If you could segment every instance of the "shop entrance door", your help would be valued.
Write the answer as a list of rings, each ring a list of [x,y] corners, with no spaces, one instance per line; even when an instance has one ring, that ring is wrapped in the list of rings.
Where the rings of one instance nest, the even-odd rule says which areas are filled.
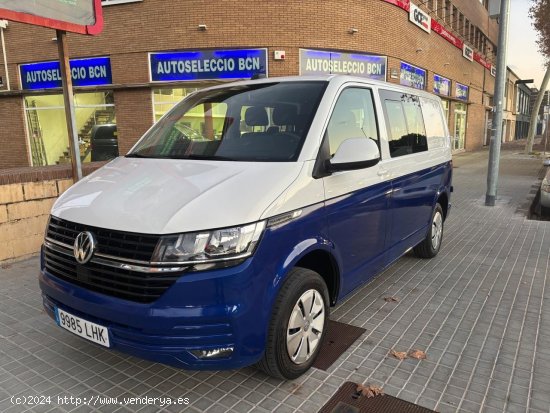
[[[455,115],[454,132],[453,141],[453,145],[452,149],[456,151],[457,150],[463,150],[465,146],[465,140],[466,118],[466,104],[456,104],[454,113]]]

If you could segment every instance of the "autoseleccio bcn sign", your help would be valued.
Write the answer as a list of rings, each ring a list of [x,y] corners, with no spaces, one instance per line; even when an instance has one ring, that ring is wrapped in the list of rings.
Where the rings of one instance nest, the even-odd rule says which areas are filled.
[[[268,74],[266,49],[238,49],[234,50],[211,50],[193,51],[150,53],[150,63],[151,81],[155,82],[170,81],[181,81],[227,79],[249,79],[255,76]]]
[[[74,86],[96,86],[112,84],[111,62],[109,57],[96,57],[98,58],[74,59],[70,60],[71,75]],[[60,64],[57,60],[52,62],[42,62],[20,65],[21,87],[28,90],[58,88],[62,87]]]
[[[330,51],[300,49],[300,75],[307,75],[336,74],[347,74],[385,81],[386,79],[387,56],[382,56],[354,53],[345,53]]]

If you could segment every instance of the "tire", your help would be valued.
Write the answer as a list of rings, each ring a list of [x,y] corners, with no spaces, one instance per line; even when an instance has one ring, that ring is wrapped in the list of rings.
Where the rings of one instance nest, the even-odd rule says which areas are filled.
[[[268,331],[264,356],[256,365],[260,370],[273,377],[281,379],[295,379],[307,371],[315,361],[326,335],[329,312],[329,298],[327,286],[319,274],[311,270],[297,267],[290,271],[275,301]],[[312,304],[310,310],[304,307],[303,302]]]
[[[420,258],[432,258],[436,256],[440,250],[443,236],[444,218],[443,211],[441,205],[437,203],[432,214],[431,225],[425,239],[419,244],[413,248],[415,255]]]

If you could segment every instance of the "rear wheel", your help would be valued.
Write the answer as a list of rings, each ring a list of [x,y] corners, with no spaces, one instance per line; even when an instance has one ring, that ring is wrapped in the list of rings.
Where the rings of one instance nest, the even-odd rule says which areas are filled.
[[[264,356],[257,366],[266,373],[274,377],[285,379],[295,379],[307,371],[316,359],[325,335],[329,311],[328,302],[329,304],[328,290],[324,281],[320,275],[312,270],[301,268],[295,268],[289,274],[274,304],[272,318],[270,323]]]
[[[437,202],[432,215],[431,226],[425,239],[413,249],[414,253],[421,258],[434,258],[438,253],[441,246],[443,235],[443,228],[444,224],[443,211],[441,205]]]

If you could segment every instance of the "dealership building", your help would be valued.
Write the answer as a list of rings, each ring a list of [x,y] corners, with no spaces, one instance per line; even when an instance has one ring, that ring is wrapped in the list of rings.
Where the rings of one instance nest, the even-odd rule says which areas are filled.
[[[103,10],[105,22],[104,31],[98,36],[68,35],[72,77],[75,88],[76,120],[83,162],[95,161],[93,139],[102,139],[98,130],[117,142],[120,154],[126,153],[146,130],[179,101],[197,89],[233,80],[292,75],[349,74],[406,85],[438,94],[443,102],[455,151],[479,149],[488,141],[494,83],[498,23],[489,17],[486,0],[430,0],[413,3],[408,0],[350,0],[267,2],[227,0],[211,4],[195,0],[105,0]],[[55,165],[70,161],[55,30],[11,22],[4,30],[5,47],[0,64],[0,168]]]

